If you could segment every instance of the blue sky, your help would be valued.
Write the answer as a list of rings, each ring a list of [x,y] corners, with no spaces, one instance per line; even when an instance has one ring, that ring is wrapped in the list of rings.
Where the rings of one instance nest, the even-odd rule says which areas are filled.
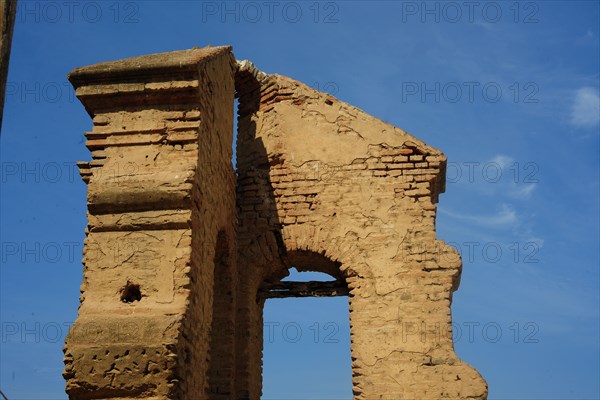
[[[92,123],[70,88],[65,76],[73,68],[103,61],[206,45],[232,45],[237,59],[250,59],[265,72],[287,75],[327,92],[411,133],[445,152],[449,159],[447,191],[439,198],[438,236],[457,247],[463,255],[464,268],[461,285],[453,304],[455,344],[458,355],[476,367],[488,381],[491,399],[599,399],[599,119],[599,4],[591,1],[479,2],[471,8],[463,2],[271,2],[72,2],[21,2],[15,28],[0,149],[1,162],[0,375],[0,389],[12,399],[66,399],[61,371],[63,338],[76,316],[81,275],[81,247],[84,236],[86,188],[73,165],[76,161],[91,159],[82,136]],[[264,313],[273,335],[265,338],[264,399],[346,399],[351,397],[348,324],[345,298],[327,299],[269,300]]]

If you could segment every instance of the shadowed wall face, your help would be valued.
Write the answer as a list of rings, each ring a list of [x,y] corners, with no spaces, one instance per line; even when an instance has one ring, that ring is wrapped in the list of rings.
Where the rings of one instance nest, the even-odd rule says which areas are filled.
[[[436,201],[444,189],[446,156],[407,133],[334,98],[286,77],[264,74],[247,62],[236,63],[227,47],[188,50],[134,58],[75,70],[70,77],[82,102],[94,120],[94,129],[87,134],[93,160],[80,166],[88,186],[89,223],[79,317],[69,335],[65,353],[67,390],[72,399],[144,398],[260,399],[261,391],[263,308],[267,289],[277,287],[289,268],[326,273],[338,279],[330,287],[310,288],[311,292],[349,295],[354,398],[359,399],[395,399],[487,398],[487,385],[478,373],[455,356],[452,343],[450,304],[460,279],[461,261],[456,251],[435,238]],[[231,165],[234,92],[238,98],[237,179]],[[120,327],[120,335],[109,334],[111,326]],[[306,289],[295,287],[289,293],[306,293]]]

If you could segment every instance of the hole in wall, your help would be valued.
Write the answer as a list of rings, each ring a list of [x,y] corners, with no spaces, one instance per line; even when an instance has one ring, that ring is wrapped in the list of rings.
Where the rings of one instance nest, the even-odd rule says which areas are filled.
[[[132,303],[136,301],[140,301],[142,297],[142,292],[141,294],[140,286],[132,283],[128,281],[121,291],[121,301],[125,303]]]
[[[352,399],[352,360],[350,350],[350,329],[348,295],[337,297],[320,297],[273,299],[266,300],[263,313],[263,400],[311,398],[320,399]],[[289,276],[281,281],[303,282],[312,281],[328,282],[337,280],[332,275],[320,272],[300,272],[292,266]]]

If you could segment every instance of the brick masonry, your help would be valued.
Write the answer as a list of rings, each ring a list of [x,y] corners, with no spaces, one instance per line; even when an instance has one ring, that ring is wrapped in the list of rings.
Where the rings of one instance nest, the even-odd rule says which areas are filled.
[[[256,295],[263,284],[281,280],[290,268],[328,273],[346,284],[349,290],[353,387],[354,399],[487,399],[487,385],[478,373],[455,355],[450,332],[452,295],[460,281],[461,259],[454,249],[436,239],[435,222],[437,197],[444,191],[446,156],[420,140],[349,105],[287,77],[264,74],[247,61],[236,62],[229,47],[207,47],[98,64],[74,70],[69,77],[95,124],[87,135],[93,161],[80,164],[82,177],[88,184],[88,222],[81,301],[78,318],[68,337],[65,352],[67,391],[71,399],[259,399],[261,395],[263,300]],[[237,172],[232,166],[234,96],[238,98]]]

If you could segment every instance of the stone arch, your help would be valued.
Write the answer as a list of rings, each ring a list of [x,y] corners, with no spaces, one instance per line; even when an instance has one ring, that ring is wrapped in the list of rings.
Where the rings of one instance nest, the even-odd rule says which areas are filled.
[[[487,385],[475,370],[458,359],[454,353],[452,339],[447,333],[451,329],[450,304],[460,278],[461,259],[453,249],[435,238],[436,202],[445,185],[445,155],[408,134],[326,94],[320,93],[290,78],[264,74],[248,62],[240,62],[236,75],[236,90],[240,101],[238,115],[238,216],[239,268],[252,283],[246,296],[249,301],[265,277],[283,275],[292,258],[301,254],[317,254],[337,263],[350,289],[353,390],[356,399],[438,398],[456,397],[486,398]],[[260,396],[260,371],[252,371],[251,365],[260,365],[262,307],[258,303],[248,319],[251,341],[244,351],[251,356],[245,369],[251,372],[239,381],[248,390],[241,395],[254,399]]]
[[[455,250],[436,238],[435,225],[437,196],[444,191],[446,159],[442,152],[405,132],[334,98],[284,76],[264,74],[248,62],[236,62],[229,47],[207,47],[138,57],[76,69],[69,77],[95,126],[86,135],[93,160],[79,164],[82,177],[88,185],[88,226],[86,231],[83,284],[78,318],[66,339],[64,376],[71,399],[147,399],[210,398],[259,399],[261,394],[262,304],[258,292],[266,278],[281,276],[292,263],[328,269],[346,281],[350,294],[353,389],[354,399],[451,398],[486,399],[488,386],[477,372],[455,356],[451,335],[451,298],[460,281],[461,261]],[[237,172],[231,166],[234,94],[238,99]],[[234,326],[222,338],[215,334],[224,325]],[[111,258],[118,246],[131,250]]]

